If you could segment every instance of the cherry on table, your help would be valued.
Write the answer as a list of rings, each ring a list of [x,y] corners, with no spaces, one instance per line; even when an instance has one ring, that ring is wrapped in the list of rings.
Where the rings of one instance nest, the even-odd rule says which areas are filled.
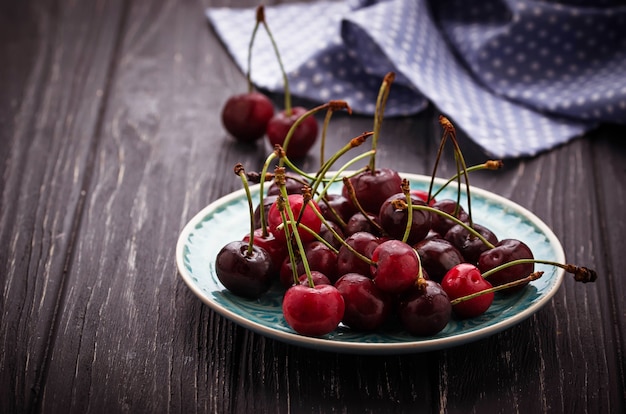
[[[319,128],[318,123],[315,117],[309,116],[303,120],[301,124],[295,129],[286,148],[286,155],[290,158],[304,158],[316,142]],[[307,112],[306,108],[297,106],[291,109],[290,115],[284,110],[279,112],[272,117],[267,124],[266,133],[269,141],[272,147],[278,145],[283,146],[288,133],[291,128],[301,115]]]
[[[249,143],[254,142],[265,135],[268,123],[274,115],[274,108],[273,104],[269,98],[260,92],[254,91],[233,96],[226,101],[221,113],[222,122],[224,127],[236,140]]]

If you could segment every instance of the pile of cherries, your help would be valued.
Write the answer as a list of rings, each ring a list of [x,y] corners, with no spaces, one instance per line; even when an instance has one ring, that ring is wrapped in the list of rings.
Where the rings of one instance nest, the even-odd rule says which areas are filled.
[[[315,175],[300,171],[293,163],[283,147],[277,144],[259,173],[247,173],[239,163],[234,169],[247,191],[250,217],[250,231],[246,236],[223,247],[216,257],[216,273],[222,284],[234,294],[253,300],[259,298],[275,284],[285,289],[282,305],[285,321],[297,332],[304,335],[319,336],[332,332],[341,324],[358,331],[375,331],[398,321],[408,333],[418,336],[431,336],[441,331],[452,318],[471,318],[482,314],[491,306],[496,293],[510,296],[543,274],[534,270],[535,262],[563,268],[578,281],[588,282],[596,280],[596,271],[583,267],[536,259],[528,246],[518,239],[500,239],[485,226],[475,223],[472,218],[469,173],[478,169],[497,169],[503,164],[497,160],[467,168],[457,142],[454,127],[444,116],[439,118],[444,131],[428,192],[416,190],[393,169],[376,167],[375,154],[385,103],[393,77],[391,72],[382,81],[373,130],[356,137],[321,165]],[[433,187],[437,166],[446,141],[453,144],[458,173],[445,184],[458,183],[458,199],[436,199],[443,187],[435,191]],[[339,157],[363,144],[368,138],[372,138],[372,149],[353,158],[335,173],[330,172],[333,164]],[[248,180],[260,183],[260,203],[255,206],[250,194]],[[344,173],[348,166],[369,156],[369,165],[350,173]],[[467,210],[460,205],[461,184],[465,184]],[[329,193],[330,186],[342,181],[341,193]],[[337,108],[347,105],[334,102],[325,106]],[[273,172],[267,171],[277,159]]]

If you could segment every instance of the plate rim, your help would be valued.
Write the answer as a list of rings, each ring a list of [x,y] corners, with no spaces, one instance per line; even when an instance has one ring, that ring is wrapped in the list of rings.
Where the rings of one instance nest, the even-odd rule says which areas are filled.
[[[187,286],[203,303],[222,316],[243,327],[270,338],[294,345],[328,351],[358,354],[403,354],[445,349],[471,342],[493,335],[520,323],[537,312],[552,299],[562,284],[565,271],[560,268],[556,268],[555,281],[550,289],[539,297],[532,305],[512,316],[481,329],[440,338],[418,338],[414,341],[383,343],[374,343],[339,341],[326,338],[305,336],[294,332],[285,332],[250,320],[226,308],[206,295],[195,283],[192,276],[187,270],[184,264],[184,249],[189,236],[197,225],[215,208],[245,195],[245,190],[241,188],[216,199],[197,212],[183,227],[178,238],[175,252],[178,272]],[[530,210],[500,195],[476,186],[471,185],[471,192],[517,212],[532,222],[546,238],[555,251],[555,261],[565,263],[565,253],[561,243],[550,227]],[[402,178],[430,181],[431,177],[420,174],[398,172]],[[447,180],[437,177],[433,182],[442,186]],[[259,188],[258,183],[250,188]],[[349,174],[354,171],[345,171],[344,174]]]

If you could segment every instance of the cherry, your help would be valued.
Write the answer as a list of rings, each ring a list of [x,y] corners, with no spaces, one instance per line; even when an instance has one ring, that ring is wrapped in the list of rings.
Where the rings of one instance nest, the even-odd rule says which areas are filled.
[[[495,268],[505,263],[520,259],[533,259],[533,255],[531,249],[524,243],[516,239],[504,239],[496,244],[494,248],[487,250],[480,255],[478,261],[478,267],[482,273]],[[516,280],[520,279],[534,272],[534,263],[529,262],[504,268],[490,275],[488,279],[493,286],[498,286]],[[523,289],[523,284],[518,286],[504,290],[503,292],[511,293]]]
[[[420,272],[420,266],[419,259],[416,252],[410,245],[399,240],[392,239],[384,242],[374,249],[371,259],[373,263],[371,266],[370,271],[377,286],[383,291],[394,294],[398,294],[415,284]]]
[[[447,272],[442,281],[441,286],[448,295],[451,301],[452,300],[466,296],[489,289],[493,286],[483,277],[479,269],[474,265],[467,263],[462,263],[455,266]],[[495,293],[491,292],[457,303],[453,305],[453,312],[460,318],[470,318],[478,316],[486,312],[493,302]]]
[[[322,273],[311,269],[311,279],[314,285],[332,285],[332,282]],[[308,286],[310,282],[308,277],[305,273],[298,277],[299,284],[303,285]]]
[[[456,201],[449,199],[443,199],[434,203],[432,207],[448,214],[458,219],[463,222],[467,222],[469,218],[468,215],[462,207]],[[442,216],[438,214],[432,214],[432,229],[436,232],[444,236],[450,228],[457,224],[448,218]]]
[[[215,267],[217,276],[221,283],[230,291],[236,295],[251,299],[256,299],[266,292],[270,287],[272,282],[274,273],[271,258],[267,252],[262,248],[255,245],[249,250],[249,243],[244,241],[234,241],[225,245],[218,253],[216,258]]]
[[[308,116],[295,129],[285,150],[288,158],[304,158],[317,140],[318,130],[318,124],[316,118]],[[289,131],[300,116],[304,115],[308,110],[303,107],[293,107],[289,113],[285,110],[281,111],[272,117],[267,125],[266,133],[270,143],[273,146],[277,145],[284,146],[287,135]]]
[[[321,220],[313,210],[316,209],[319,211],[319,207],[315,201],[311,200],[304,205],[304,198],[302,194],[290,194],[288,197],[288,204],[293,212],[296,221],[300,217],[299,222],[307,227],[314,232],[318,233],[321,227]],[[279,228],[283,223],[279,210],[277,201],[275,202],[270,209],[268,213],[268,222],[269,228],[276,238],[285,242],[286,238],[284,226]],[[298,232],[303,242],[314,240],[314,235],[299,227]]]
[[[228,99],[223,107],[221,115],[224,128],[237,140],[243,142],[253,142],[259,139],[265,135],[268,123],[274,115],[274,108],[273,104],[268,97],[261,93],[254,91],[233,96]]]
[[[413,246],[420,257],[422,266],[428,273],[431,279],[440,283],[445,274],[454,266],[464,262],[464,258],[457,248],[453,246],[450,242],[440,237],[434,236],[423,240]]]
[[[379,238],[370,233],[364,232],[359,232],[350,236],[345,239],[345,244],[339,249],[337,257],[338,274],[341,275],[348,273],[358,273],[364,275],[370,275],[370,263],[366,260],[371,260],[372,254],[374,250],[381,242]],[[347,245],[363,256],[365,260],[357,255],[346,246]]]
[[[392,309],[392,301],[390,296],[377,287],[375,283],[368,277],[355,273],[348,273],[339,278],[335,284],[335,286],[342,295],[345,303],[345,310],[342,322],[350,328],[361,331],[372,331],[381,327],[387,321]]]
[[[305,245],[305,255],[311,271],[316,271],[325,275],[329,280],[332,285],[338,278],[337,269],[337,254],[326,245],[319,241],[315,240]],[[288,287],[292,285],[294,281],[292,268],[293,264],[289,257],[285,257],[280,270],[280,279],[283,286]],[[305,273],[303,261],[300,257],[296,257],[296,274],[301,275]]]
[[[317,285],[313,287],[302,285],[294,285],[287,290],[283,299],[282,308],[284,317],[288,325],[297,332],[303,335],[312,336],[321,336],[329,333],[336,329],[344,316],[345,306],[344,299],[338,290],[333,285]]]
[[[327,220],[338,222],[340,220],[344,222],[348,221],[351,216],[356,213],[356,209],[349,199],[339,194],[327,194],[321,201],[319,204],[322,214]]]
[[[488,243],[487,243],[471,233],[467,228],[459,224],[456,224],[449,229],[444,238],[453,244],[461,253],[465,259],[465,261],[473,264],[477,263],[481,253],[491,248],[498,243],[497,236],[489,229],[479,224],[474,224],[473,228],[476,232],[484,237]]]
[[[382,168],[374,171],[368,170],[362,172],[350,178],[349,181],[353,188],[356,199],[366,212],[377,214],[381,206],[385,200],[393,195],[401,192],[401,188],[402,180],[397,171],[387,168]],[[350,189],[345,185],[342,190],[342,195],[351,201]]]
[[[378,216],[380,224],[384,230],[391,238],[402,239],[407,227],[408,213],[408,209],[406,203],[407,197],[402,193],[396,193],[385,200],[380,208]],[[423,210],[413,210],[409,235],[406,243],[414,244],[422,240],[427,235],[431,228],[431,212]],[[424,206],[427,204],[418,197],[411,196],[411,203],[416,206],[420,205]]]
[[[345,238],[343,231],[339,225],[332,221],[326,220],[323,221],[319,232],[319,236],[337,250],[341,247],[342,243],[341,243]]]
[[[446,293],[439,284],[431,280],[420,279],[421,281],[410,289],[402,294],[398,303],[398,317],[404,329],[412,335],[419,336],[429,336],[437,334],[445,328],[450,319],[452,308],[450,301]]]
[[[378,235],[379,231],[378,227],[375,227],[375,223],[378,221],[378,216],[370,213],[365,213],[365,214],[358,212],[351,216],[347,222],[344,231],[344,235],[349,236],[358,232],[367,232]]]

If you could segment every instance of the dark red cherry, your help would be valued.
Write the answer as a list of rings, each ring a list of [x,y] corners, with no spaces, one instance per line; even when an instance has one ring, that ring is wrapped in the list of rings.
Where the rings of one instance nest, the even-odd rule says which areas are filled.
[[[484,243],[481,239],[472,234],[464,227],[458,224],[449,229],[444,238],[453,244],[463,256],[466,262],[476,264],[481,253],[489,249],[489,246]],[[497,244],[498,240],[495,234],[490,230],[484,226],[475,223],[472,228],[483,236],[488,241],[493,245]]]
[[[337,258],[338,272],[340,276],[347,273],[358,273],[367,276],[371,275],[370,270],[370,264],[357,256],[344,245],[339,249]],[[355,250],[367,258],[371,259],[373,251],[381,242],[379,238],[370,233],[364,232],[359,232],[350,236],[345,239],[345,243],[349,245]]]
[[[285,152],[289,158],[304,158],[317,140],[318,130],[318,125],[317,121],[313,116],[309,116],[298,126],[291,137]],[[307,112],[307,109],[300,107],[293,107],[289,117],[284,110],[278,113],[271,118],[267,125],[266,133],[272,147],[279,145],[283,146],[286,137],[290,129],[300,116]]]
[[[305,285],[294,285],[286,291],[282,303],[283,315],[288,325],[297,332],[304,335],[313,336],[319,336],[327,334],[336,329],[343,317],[345,308],[345,304],[342,296],[334,286],[330,285],[317,285],[313,288]]]
[[[344,235],[349,236],[358,232],[368,232],[379,236],[379,231],[377,227],[373,224],[378,222],[378,216],[370,213],[366,213],[368,217],[367,217],[362,213],[358,212],[351,216],[347,222],[344,231]]]
[[[265,135],[267,125],[274,114],[274,106],[270,99],[257,91],[233,96],[226,101],[221,114],[223,126],[236,140],[243,142],[253,142],[259,139]]]
[[[448,295],[451,301],[452,300],[486,290],[492,287],[488,280],[482,277],[480,270],[475,266],[469,263],[462,263],[455,266],[447,272],[442,281],[441,286]],[[458,303],[453,306],[453,312],[460,318],[464,319],[478,316],[486,312],[493,302],[495,293],[491,292]]]
[[[373,172],[369,170],[360,173],[349,179],[355,191],[355,196],[365,211],[375,214],[378,214],[381,206],[386,199],[395,194],[402,192],[402,180],[397,171],[387,168],[382,168]],[[350,201],[350,196],[348,191],[344,185],[344,187],[341,194]]]
[[[320,237],[331,245],[337,250],[341,247],[342,243],[337,237],[338,236],[342,240],[346,239],[343,231],[339,225],[332,221],[327,220],[322,223],[319,233]],[[336,237],[334,233],[338,234]]]
[[[420,267],[419,260],[415,251],[410,245],[399,240],[390,239],[384,242],[374,249],[371,259],[374,263],[371,267],[370,271],[373,277],[375,284],[383,291],[393,294],[399,294],[415,284],[419,275]]]
[[[337,215],[339,219],[344,222],[348,221],[351,216],[356,212],[354,205],[347,199],[343,196],[338,194],[328,194],[324,199],[319,202],[320,208],[324,217],[328,220],[337,222],[338,221]]]
[[[432,207],[444,212],[458,219],[462,222],[467,222],[469,218],[468,215],[462,207],[458,205],[455,200],[447,199],[443,199],[434,203]],[[438,214],[432,213],[432,229],[436,232],[444,236],[450,228],[456,224],[455,222]]]
[[[464,262],[464,258],[457,248],[452,245],[449,241],[439,237],[427,238],[417,243],[414,247],[421,259],[422,267],[428,272],[430,279],[440,283],[444,276],[451,268],[460,263]]]
[[[218,253],[216,258],[215,267],[217,276],[221,283],[230,291],[234,294],[245,298],[256,299],[269,290],[273,277],[273,266],[270,255],[261,247],[253,245],[251,253],[248,253],[249,243],[242,241],[234,241],[225,245]]]
[[[406,230],[408,217],[408,209],[399,209],[394,203],[406,200],[406,196],[401,193],[397,193],[386,199],[381,206],[378,216],[379,223],[386,233],[391,237],[397,239],[402,239]],[[412,210],[412,222],[407,243],[414,244],[424,239],[431,228],[431,212],[423,210]],[[411,201],[413,205],[427,205],[422,200],[415,196],[411,196]]]
[[[422,283],[419,283],[400,296],[397,309],[398,316],[402,325],[406,331],[415,336],[431,336],[436,334],[443,330],[450,320],[452,309],[448,296],[438,283],[431,280],[426,280]]]
[[[335,284],[335,286],[343,296],[345,304],[345,310],[342,322],[346,325],[353,329],[361,331],[372,331],[378,329],[386,322],[392,310],[393,304],[390,296],[377,287],[375,283],[368,277],[355,273],[348,273],[339,278]]]
[[[487,250],[480,255],[478,261],[478,269],[483,273],[505,263],[520,259],[534,259],[533,254],[530,248],[526,244],[519,240],[515,239],[503,239],[492,249]],[[488,277],[489,282],[494,286],[497,286],[517,280],[521,279],[534,272],[534,263],[520,264],[514,265],[498,271]],[[504,289],[500,291],[510,293],[518,291],[526,285],[521,285]]]

